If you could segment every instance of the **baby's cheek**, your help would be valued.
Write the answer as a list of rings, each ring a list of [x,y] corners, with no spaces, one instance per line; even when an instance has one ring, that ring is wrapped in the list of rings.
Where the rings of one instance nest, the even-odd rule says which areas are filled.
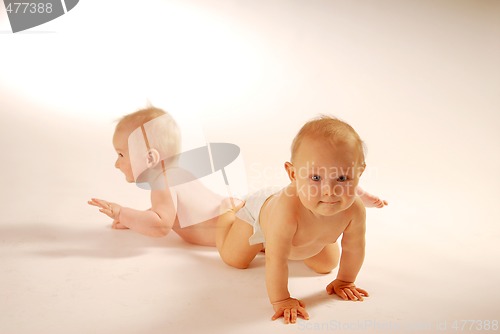
[[[301,197],[306,197],[308,198],[313,197],[317,197],[321,192],[321,187],[317,184],[313,184],[306,182],[307,183],[299,184],[298,191]]]
[[[348,197],[352,197],[356,196],[356,191],[355,193],[356,187],[356,186],[354,182],[350,181],[345,183],[341,186],[342,196]]]

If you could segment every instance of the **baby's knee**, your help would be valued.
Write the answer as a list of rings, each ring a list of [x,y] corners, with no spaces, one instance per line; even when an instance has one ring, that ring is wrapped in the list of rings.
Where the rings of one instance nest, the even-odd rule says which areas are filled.
[[[246,269],[249,267],[250,263],[248,262],[233,256],[227,256],[229,257],[222,256],[222,258],[223,262],[230,266],[235,268],[238,269]]]
[[[319,274],[329,274],[332,270],[336,268],[338,264],[338,262],[333,262],[331,263],[322,263],[308,264],[309,267],[314,271]]]
[[[338,266],[339,262],[339,257],[337,256],[318,256],[305,260],[304,262],[308,267],[317,273],[322,274],[327,274],[329,273]]]

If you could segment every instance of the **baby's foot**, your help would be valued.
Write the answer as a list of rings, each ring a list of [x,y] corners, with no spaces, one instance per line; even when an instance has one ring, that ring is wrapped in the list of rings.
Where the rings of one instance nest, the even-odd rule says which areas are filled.
[[[230,212],[234,214],[240,210],[245,205],[245,201],[235,198],[230,197],[232,198],[226,198],[223,200],[219,209],[219,215],[222,215],[227,213]]]
[[[379,197],[364,191],[364,190],[358,187],[357,189],[357,193],[360,198],[365,206],[366,207],[372,207],[381,208],[389,204],[386,200],[384,200],[380,199]]]

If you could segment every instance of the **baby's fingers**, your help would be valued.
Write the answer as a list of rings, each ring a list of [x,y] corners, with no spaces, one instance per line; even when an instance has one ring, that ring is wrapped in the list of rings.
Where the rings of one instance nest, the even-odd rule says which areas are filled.
[[[291,310],[289,309],[285,309],[284,312],[283,316],[284,318],[284,322],[285,324],[289,324],[290,322],[291,314]]]
[[[284,315],[284,309],[280,309],[276,311],[272,318],[273,321],[279,318]]]
[[[294,323],[296,322],[297,314],[297,310],[295,309],[291,309],[285,308],[287,309],[280,310],[280,316],[276,317],[276,313],[274,317],[273,316],[273,320],[274,320],[278,318],[282,315],[284,319],[284,322],[285,324]]]
[[[349,287],[340,289],[348,298],[346,299],[344,298],[342,298],[346,300],[349,299],[349,300],[358,301],[364,301],[363,296],[368,296],[368,294],[365,290],[354,287]]]
[[[276,311],[271,320],[275,320],[283,316],[285,325],[286,324],[292,323],[296,323],[299,314],[300,315],[306,320],[309,320],[309,316],[306,310],[302,307],[297,307],[299,308],[293,308],[289,309],[287,308]]]
[[[360,288],[356,288],[357,292],[358,292],[364,296],[367,297],[369,297],[369,293],[365,290]]]
[[[353,289],[355,290],[352,290],[354,294],[357,299],[357,300],[362,301],[363,301],[363,296],[357,289]]]
[[[343,288],[337,288],[339,289],[335,289],[335,293],[344,300],[348,300],[349,298],[347,294],[345,292]]]
[[[299,312],[301,316],[302,314],[302,316],[305,320],[309,320],[309,315],[307,311],[306,311],[304,307],[300,307],[297,309]],[[302,303],[301,304],[302,306]]]
[[[296,323],[298,315],[301,315],[305,320],[309,320],[309,316],[305,308],[301,307],[296,307],[298,308],[294,308],[290,309],[289,316],[289,323],[295,323]],[[288,318],[285,316],[285,323],[288,323],[287,320]],[[287,314],[286,310],[285,312],[285,315]]]
[[[90,200],[87,202],[89,205],[96,206],[100,207],[100,205],[92,199],[93,200]]]
[[[296,323],[297,317],[297,309],[293,308],[295,309],[291,309],[291,313],[290,320],[291,323]]]
[[[106,201],[94,198],[92,198],[91,201],[88,201],[88,204],[95,206],[102,207],[100,208],[105,208],[109,207],[109,205]]]
[[[100,212],[106,215],[111,218],[113,218],[112,213],[110,209],[101,208],[100,210],[99,208],[99,212]]]
[[[353,287],[349,287],[351,288],[346,288],[345,290],[350,300],[357,301],[363,301],[363,296],[358,292],[357,288]]]

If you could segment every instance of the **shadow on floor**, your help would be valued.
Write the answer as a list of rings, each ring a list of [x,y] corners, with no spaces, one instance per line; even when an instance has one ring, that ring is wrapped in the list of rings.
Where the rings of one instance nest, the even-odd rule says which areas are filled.
[[[100,229],[92,227],[72,226],[70,221],[67,226],[53,225],[45,223],[35,224],[11,225],[0,226],[0,252],[8,254],[12,249],[30,254],[52,257],[66,257],[70,256],[79,257],[106,258],[121,258],[138,256],[153,248],[166,248],[185,247],[185,243],[179,238],[174,235],[156,239],[140,235],[131,231],[123,230],[114,230],[104,227]]]

